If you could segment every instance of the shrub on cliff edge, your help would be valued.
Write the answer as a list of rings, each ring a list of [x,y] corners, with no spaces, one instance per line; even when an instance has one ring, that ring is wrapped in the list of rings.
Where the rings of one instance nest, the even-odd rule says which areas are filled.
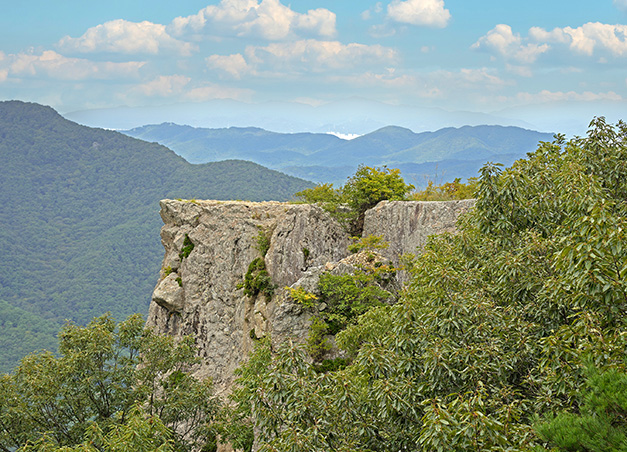
[[[371,167],[360,165],[355,174],[349,178],[345,185],[335,190],[331,184],[324,184],[296,193],[295,197],[299,200],[310,203],[318,203],[345,225],[351,234],[360,235],[363,225],[365,211],[373,207],[382,200],[403,200],[414,187],[410,184],[406,184],[400,175],[400,170],[396,169]]]

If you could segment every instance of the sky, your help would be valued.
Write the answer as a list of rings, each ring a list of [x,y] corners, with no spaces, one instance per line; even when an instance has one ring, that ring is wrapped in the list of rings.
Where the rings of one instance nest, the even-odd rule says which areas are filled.
[[[231,0],[109,0],[103,3],[80,0],[0,0],[0,100],[16,99],[49,105],[61,112],[119,106],[146,106],[225,99],[254,103],[271,101],[303,103],[316,106],[344,99],[362,98],[384,103],[490,113],[504,109],[564,102],[595,103],[609,101],[616,103],[627,100],[627,0],[391,0],[387,1]]]

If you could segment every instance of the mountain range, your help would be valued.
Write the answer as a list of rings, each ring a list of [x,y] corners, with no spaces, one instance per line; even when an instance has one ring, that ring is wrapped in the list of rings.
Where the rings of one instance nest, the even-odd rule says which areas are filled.
[[[502,115],[495,115],[477,112],[457,111],[447,111],[441,108],[394,105],[361,98],[350,98],[344,100],[315,106],[298,102],[272,102],[250,103],[228,99],[215,99],[203,102],[191,102],[157,106],[131,107],[127,106],[66,112],[64,117],[85,125],[124,130],[151,124],[169,122],[207,128],[247,127],[252,126],[283,133],[311,132],[318,133],[333,132],[362,135],[391,124],[417,131],[434,130],[449,126],[459,127],[466,125],[496,124],[533,128],[532,124]]]
[[[0,371],[7,371],[24,355],[38,348],[53,349],[60,324],[66,319],[83,324],[108,310],[119,320],[132,313],[147,311],[150,294],[157,280],[163,251],[159,238],[159,200],[165,198],[241,199],[254,201],[290,199],[295,192],[314,185],[309,182],[279,173],[250,162],[232,160],[203,164],[191,164],[164,146],[135,139],[114,131],[85,127],[65,119],[49,107],[16,101],[0,102],[0,194],[0,328]]]
[[[466,178],[476,176],[479,169],[488,160],[508,165],[535,149],[540,141],[551,141],[554,135],[511,126],[466,126],[458,128],[446,128],[433,132],[416,133],[406,128],[395,126],[388,126],[350,140],[323,133],[278,133],[251,127],[244,128],[234,127],[217,129],[199,128],[168,123],[156,125],[147,125],[122,132],[147,141],[155,141],[168,147],[191,163],[200,163],[230,159],[241,159],[248,160],[290,175],[324,183],[331,182],[341,184],[361,164],[399,168],[406,180],[417,186],[424,186],[430,180],[441,183],[457,177]]]
[[[626,104],[625,100],[568,101],[532,104],[506,108],[493,112],[450,111],[441,108],[384,103],[361,98],[349,98],[316,106],[298,102],[268,102],[252,103],[226,99],[135,107],[126,106],[63,112],[65,117],[84,125],[121,130],[126,130],[145,125],[169,122],[205,128],[256,127],[283,133],[307,132],[352,134],[363,135],[391,124],[410,129],[416,132],[433,131],[444,128],[483,125],[515,126],[538,131],[564,134],[568,136],[585,135],[592,117],[603,115],[611,124],[624,118]]]

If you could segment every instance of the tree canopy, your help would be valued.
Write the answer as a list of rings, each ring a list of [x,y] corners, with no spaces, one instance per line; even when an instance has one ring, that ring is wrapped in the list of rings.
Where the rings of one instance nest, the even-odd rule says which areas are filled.
[[[406,184],[400,174],[400,170],[385,167],[379,168],[360,165],[355,174],[349,178],[342,187],[335,189],[332,184],[322,184],[296,193],[295,197],[300,200],[311,203],[318,203],[343,223],[352,234],[360,236],[365,212],[383,200],[403,200],[415,187],[410,184]]]
[[[476,207],[459,221],[457,233],[433,237],[411,266],[412,280],[396,305],[373,307],[334,338],[350,364],[342,369],[324,373],[316,372],[302,347],[288,342],[275,351],[262,344],[242,371],[233,397],[237,407],[234,419],[257,433],[258,451],[386,451],[395,450],[454,451],[617,450],[588,447],[586,443],[564,442],[543,426],[553,418],[549,413],[562,413],[556,419],[569,426],[572,435],[586,426],[591,413],[600,412],[624,435],[624,424],[610,421],[625,411],[619,400],[616,406],[583,395],[592,387],[616,387],[621,391],[627,363],[627,250],[626,244],[627,182],[627,125],[621,122],[614,126],[595,118],[586,137],[567,140],[558,135],[553,142],[541,142],[537,150],[505,170],[494,164],[485,165],[478,182]],[[615,386],[600,378],[589,380],[590,368],[617,381]],[[619,435],[618,450],[625,450]]]
[[[188,337],[177,343],[173,337],[157,335],[143,328],[142,316],[134,315],[117,325],[108,314],[94,319],[86,328],[68,322],[59,334],[59,357],[49,352],[34,353],[25,357],[11,374],[0,376],[0,450],[7,452],[22,448],[26,450],[56,450],[60,448],[85,450],[96,445],[99,450],[122,450],[114,444],[126,437],[143,438],[143,450],[163,450],[190,451],[215,445],[215,437],[210,426],[218,407],[210,382],[198,380],[191,376],[192,366],[198,362],[192,340]],[[145,448],[152,443],[155,448]]]

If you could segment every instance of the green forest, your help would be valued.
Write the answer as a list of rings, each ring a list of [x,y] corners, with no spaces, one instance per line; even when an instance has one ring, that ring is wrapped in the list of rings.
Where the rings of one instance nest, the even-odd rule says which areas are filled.
[[[344,360],[333,368],[317,366],[306,344],[286,343],[274,348],[263,339],[243,366],[228,401],[215,399],[208,383],[190,377],[194,359],[192,340],[177,345],[141,329],[141,321],[133,317],[117,326],[105,315],[83,328],[68,323],[60,335],[60,356],[44,353],[27,356],[13,373],[0,378],[0,449],[29,451],[216,450],[216,440],[230,442],[239,450],[278,451],[627,451],[627,253],[626,240],[627,186],[627,123],[609,124],[599,117],[592,122],[587,136],[567,140],[560,134],[508,168],[486,163],[476,183],[476,207],[459,220],[457,233],[431,237],[424,251],[404,264],[413,277],[394,304],[373,304],[343,326],[335,338]],[[300,293],[304,306],[317,300]],[[187,435],[181,435],[182,426],[190,426]],[[184,394],[195,394],[192,404]]]
[[[314,185],[243,160],[192,165],[163,146],[138,140],[113,131],[84,127],[63,118],[49,107],[15,101],[0,103],[0,194],[0,322],[0,371],[8,371],[26,354],[38,349],[51,349],[55,347],[57,332],[66,319],[85,325],[94,317],[108,311],[118,320],[138,312],[146,313],[163,254],[158,234],[162,223],[159,215],[159,201],[164,198],[270,200],[288,200],[295,192]]]

